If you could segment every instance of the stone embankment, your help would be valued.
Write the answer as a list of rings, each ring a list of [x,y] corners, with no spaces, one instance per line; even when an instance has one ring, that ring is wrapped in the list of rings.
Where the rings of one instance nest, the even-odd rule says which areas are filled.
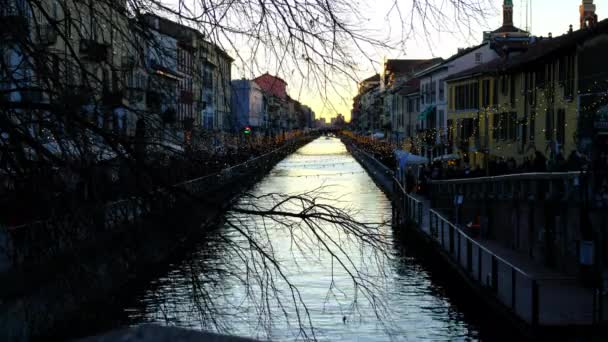
[[[81,308],[116,299],[133,284],[164,267],[168,260],[176,257],[217,225],[235,197],[264,177],[279,161],[310,141],[313,137],[302,137],[274,151],[212,175],[185,182],[142,198],[136,198],[107,205],[96,217],[57,224],[46,222],[22,231],[5,233],[0,241],[9,252],[4,260],[5,270],[0,275],[1,300],[0,305],[0,328],[4,341],[21,341],[50,336],[57,338],[78,336],[78,323]]]

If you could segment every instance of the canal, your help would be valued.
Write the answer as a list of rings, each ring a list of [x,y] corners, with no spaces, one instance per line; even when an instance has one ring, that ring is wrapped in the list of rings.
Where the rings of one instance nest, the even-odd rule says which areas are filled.
[[[427,269],[392,240],[392,227],[384,227],[389,248],[384,251],[376,251],[353,238],[336,233],[330,236],[337,239],[352,262],[343,267],[308,234],[272,220],[240,214],[232,214],[231,224],[226,224],[197,246],[187,257],[171,265],[169,270],[148,283],[120,308],[121,326],[153,322],[164,324],[217,331],[224,333],[279,341],[301,339],[312,336],[311,324],[317,339],[325,341],[381,341],[394,340],[421,341],[480,340],[479,326],[446,295],[445,286],[437,283]],[[271,173],[250,191],[258,196],[270,193],[295,194],[316,190],[320,201],[328,201],[352,213],[358,220],[368,222],[391,222],[391,203],[337,138],[322,137],[308,144],[278,164]],[[288,280],[283,279],[277,270],[252,249],[251,241],[243,237],[240,231],[246,231],[281,263],[281,271]],[[366,282],[363,286],[354,286],[352,273],[363,275]]]

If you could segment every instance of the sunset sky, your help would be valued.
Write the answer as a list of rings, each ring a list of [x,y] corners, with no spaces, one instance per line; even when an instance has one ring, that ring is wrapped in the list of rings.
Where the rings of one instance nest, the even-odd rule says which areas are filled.
[[[277,75],[287,81],[289,96],[312,107],[319,117],[331,118],[342,112],[349,121],[352,99],[356,94],[357,82],[379,72],[385,58],[395,59],[448,57],[456,53],[459,48],[464,48],[480,44],[484,31],[493,30],[502,25],[502,8],[503,0],[471,0],[486,7],[486,17],[458,27],[455,22],[445,23],[439,31],[430,20],[422,21],[419,16],[410,26],[410,9],[414,0],[350,0],[344,3],[355,7],[358,17],[345,19],[350,23],[356,23],[355,29],[377,39],[389,42],[392,48],[380,49],[370,47],[362,52],[355,49],[352,42],[347,42],[355,59],[356,71],[347,75],[327,73],[325,85],[319,89],[318,80],[311,82],[312,77],[303,76],[293,64],[302,63],[301,59],[291,57],[291,61],[277,63],[277,56],[285,54],[285,50],[274,51],[270,48],[260,48],[259,41],[236,38],[229,33],[229,42],[224,36],[214,40],[235,59],[232,70],[232,79],[251,79],[267,72]],[[514,8],[514,24],[520,28],[530,30],[535,36],[546,36],[551,32],[554,37],[566,33],[571,23],[576,31],[579,27],[579,6],[583,0],[513,0]],[[608,0],[595,0],[599,20],[605,19],[608,13]],[[446,8],[445,12],[450,18],[455,15],[447,0],[424,0],[434,5]],[[197,3],[194,8],[200,8],[200,0],[166,0],[168,4],[189,3]],[[403,22],[393,7],[395,1],[400,5]],[[403,39],[402,22],[412,31]],[[530,19],[526,25],[526,6],[532,8],[528,13]],[[425,25],[431,32],[430,37],[423,34]],[[233,24],[237,28],[241,26],[237,19]],[[425,3],[419,0],[418,4]]]
[[[471,37],[449,32],[439,32],[431,37],[430,41],[422,37],[413,37],[407,40],[403,49],[397,49],[390,51],[368,51],[369,55],[376,61],[373,66],[362,57],[359,66],[361,70],[356,78],[363,79],[372,75],[380,70],[384,58],[417,58],[448,57],[456,53],[458,48],[479,44],[482,38],[482,32],[498,28],[502,22],[502,0],[493,0],[495,8],[491,10],[484,26],[472,27]],[[356,83],[348,80],[342,75],[334,75],[333,79],[337,82],[339,90],[328,93],[326,97],[329,101],[329,105],[324,101],[318,89],[300,89],[300,80],[289,75],[281,75],[289,84],[289,90],[292,96],[311,106],[316,111],[317,115],[328,118],[333,117],[338,113],[343,113],[349,120],[352,99],[356,94]],[[532,23],[531,30],[534,35],[541,36],[547,36],[550,31],[555,36],[565,33],[571,23],[578,30],[579,22],[579,9],[580,0],[527,0],[532,2]],[[360,3],[362,10],[368,20],[368,29],[386,36],[395,41],[400,40],[400,31],[394,28],[400,25],[398,18],[394,15],[386,18],[393,0],[375,0],[371,2],[365,1]],[[525,12],[526,0],[514,0],[514,24],[522,29],[526,28]],[[608,1],[604,0],[596,1],[597,11],[600,20],[604,19],[608,10]]]

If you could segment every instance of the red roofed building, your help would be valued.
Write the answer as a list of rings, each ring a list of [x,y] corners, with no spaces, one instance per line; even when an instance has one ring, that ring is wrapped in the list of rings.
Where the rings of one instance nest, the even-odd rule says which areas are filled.
[[[261,87],[264,93],[283,99],[287,99],[287,90],[286,92],[287,83],[282,79],[276,76],[271,75],[268,73],[266,73],[252,80]]]

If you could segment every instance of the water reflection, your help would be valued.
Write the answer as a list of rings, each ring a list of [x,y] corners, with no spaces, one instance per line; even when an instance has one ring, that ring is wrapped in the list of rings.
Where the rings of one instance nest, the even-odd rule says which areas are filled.
[[[324,249],[308,231],[288,228],[271,220],[239,214],[232,216],[231,222],[199,246],[196,253],[177,265],[165,276],[155,280],[133,305],[124,308],[131,323],[154,322],[226,332],[237,335],[274,340],[292,340],[312,336],[312,332],[301,327],[314,326],[314,337],[325,341],[446,340],[477,340],[478,332],[465,322],[462,316],[434,286],[427,272],[411,258],[402,257],[392,258],[395,252],[391,249],[380,251],[362,245],[339,230],[327,227],[328,238],[336,239],[348,260],[343,266]],[[360,221],[379,222],[390,220],[390,203],[339,140],[320,138],[301,149],[277,165],[271,173],[252,190],[258,196],[270,193],[300,193],[318,189],[323,195],[337,200],[332,203],[348,210]],[[251,248],[252,241],[245,239],[239,230],[247,230],[263,248],[281,262],[281,268],[277,270]],[[390,247],[390,227],[384,230]],[[357,288],[352,279],[362,282]],[[258,205],[264,205],[262,197]]]

